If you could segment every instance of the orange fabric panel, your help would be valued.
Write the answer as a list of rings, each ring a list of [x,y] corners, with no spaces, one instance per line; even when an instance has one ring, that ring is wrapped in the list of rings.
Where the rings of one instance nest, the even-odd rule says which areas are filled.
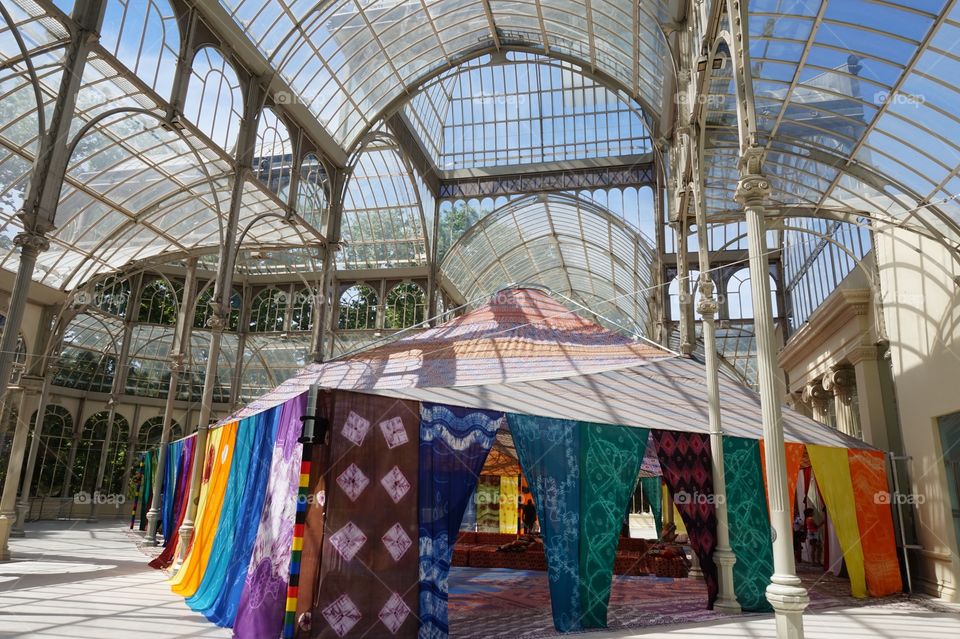
[[[796,515],[795,493],[796,495],[798,477],[805,451],[804,443],[785,443],[786,469],[788,488],[788,492],[787,496],[791,507],[791,522]],[[767,485],[766,462],[765,453],[764,440],[760,440],[760,455],[764,486],[768,501],[769,507],[769,491]]]
[[[902,582],[898,559],[888,486],[884,453],[877,451],[850,449],[848,454],[862,548],[866,559],[865,568],[868,594],[872,597],[881,597],[902,591]]]

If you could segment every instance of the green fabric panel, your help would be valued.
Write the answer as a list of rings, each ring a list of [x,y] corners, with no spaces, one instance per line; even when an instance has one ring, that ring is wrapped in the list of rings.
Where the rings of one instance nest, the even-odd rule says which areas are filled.
[[[737,559],[733,567],[735,594],[743,610],[754,612],[771,612],[772,608],[764,595],[773,573],[772,540],[761,466],[759,440],[731,437],[723,437],[723,446],[730,545]]]
[[[602,628],[607,626],[607,610],[610,594],[615,556],[623,520],[626,514],[629,500],[635,488],[648,437],[648,429],[586,423],[579,423],[581,488],[580,495],[580,596],[583,612],[582,628]]]
[[[642,477],[640,481],[643,493],[650,502],[651,510],[654,520],[656,532],[658,537],[662,534],[662,486],[660,477]]]

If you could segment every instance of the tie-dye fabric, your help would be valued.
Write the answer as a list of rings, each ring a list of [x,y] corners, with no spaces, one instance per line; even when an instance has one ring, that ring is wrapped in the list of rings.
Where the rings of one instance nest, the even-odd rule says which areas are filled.
[[[736,557],[733,569],[735,595],[743,610],[754,612],[771,612],[772,608],[766,598],[765,592],[773,572],[772,539],[769,515],[765,500],[760,459],[760,449],[758,440],[732,437],[723,437],[723,448],[730,545]]]
[[[503,419],[502,413],[424,403],[421,408],[419,456],[419,591],[420,639],[444,639],[449,632],[447,611],[448,592],[447,581],[455,542],[462,518],[476,486],[478,477]],[[517,477],[501,479],[512,480],[516,489]]]
[[[519,488],[519,477],[515,475],[500,476],[499,521],[499,532],[505,534],[516,534],[518,530],[519,514],[518,510]]]
[[[161,554],[152,560],[148,565],[154,568],[161,569],[166,568],[174,562],[180,541],[179,534],[179,528],[183,521],[186,513],[189,497],[196,437],[192,436],[183,440],[180,456],[180,465],[176,475],[176,488],[171,499],[175,504],[175,514],[170,520],[172,524],[169,537],[165,537],[164,549]]]
[[[500,497],[500,476],[481,476],[475,492],[477,532],[500,533],[499,503]]]
[[[712,609],[717,596],[718,588],[717,568],[713,559],[716,542],[717,521],[715,512],[709,437],[705,434],[656,430],[654,435],[664,480],[674,497],[674,502],[686,528],[693,551],[697,554],[708,590],[708,608]]]
[[[577,422],[512,414],[508,414],[508,421],[523,472],[529,483],[536,506],[547,559],[552,611],[555,628],[562,633],[582,629],[582,610],[580,594],[580,568],[579,553],[580,531],[580,440]]]
[[[274,446],[268,482],[257,534],[234,626],[234,637],[241,639],[253,639],[278,636],[282,629],[296,508],[296,496],[298,492],[302,447],[298,440],[302,432],[302,418],[306,405],[306,393],[284,404]]]
[[[320,587],[311,615],[311,636],[328,638],[413,637],[417,635],[419,564],[416,544],[419,536],[417,515],[418,493],[418,447],[420,424],[419,404],[413,402],[347,392],[336,392],[330,436],[330,479],[321,565]]]

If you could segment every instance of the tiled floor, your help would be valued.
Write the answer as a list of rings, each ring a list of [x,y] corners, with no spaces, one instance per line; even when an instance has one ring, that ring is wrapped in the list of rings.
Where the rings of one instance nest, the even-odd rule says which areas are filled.
[[[182,599],[169,592],[165,575],[146,566],[146,559],[119,522],[44,522],[30,525],[27,538],[11,540],[15,561],[0,564],[0,637],[62,637],[99,639],[141,636],[154,638],[229,637],[231,631],[215,627],[185,606]],[[919,600],[904,600],[862,607],[845,606],[808,613],[804,619],[809,639],[870,638],[913,639],[960,637],[960,615],[953,609]],[[588,633],[590,639],[738,637],[765,639],[775,637],[773,621],[769,615],[708,621],[690,625]]]

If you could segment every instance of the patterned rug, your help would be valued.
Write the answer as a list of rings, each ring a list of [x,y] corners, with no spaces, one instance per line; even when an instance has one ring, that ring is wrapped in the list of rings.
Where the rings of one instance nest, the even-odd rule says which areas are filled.
[[[551,613],[547,572],[506,569],[453,567],[449,577],[449,608],[450,636],[455,639],[527,639],[556,636]],[[696,579],[614,576],[608,617],[610,630],[703,622],[725,617],[722,613],[706,610],[707,593],[704,581]],[[875,599],[858,600],[851,597],[849,582],[828,573],[824,575],[814,567],[800,565],[797,570],[810,593],[810,610],[895,603],[901,600],[906,604],[914,599],[906,595]]]

